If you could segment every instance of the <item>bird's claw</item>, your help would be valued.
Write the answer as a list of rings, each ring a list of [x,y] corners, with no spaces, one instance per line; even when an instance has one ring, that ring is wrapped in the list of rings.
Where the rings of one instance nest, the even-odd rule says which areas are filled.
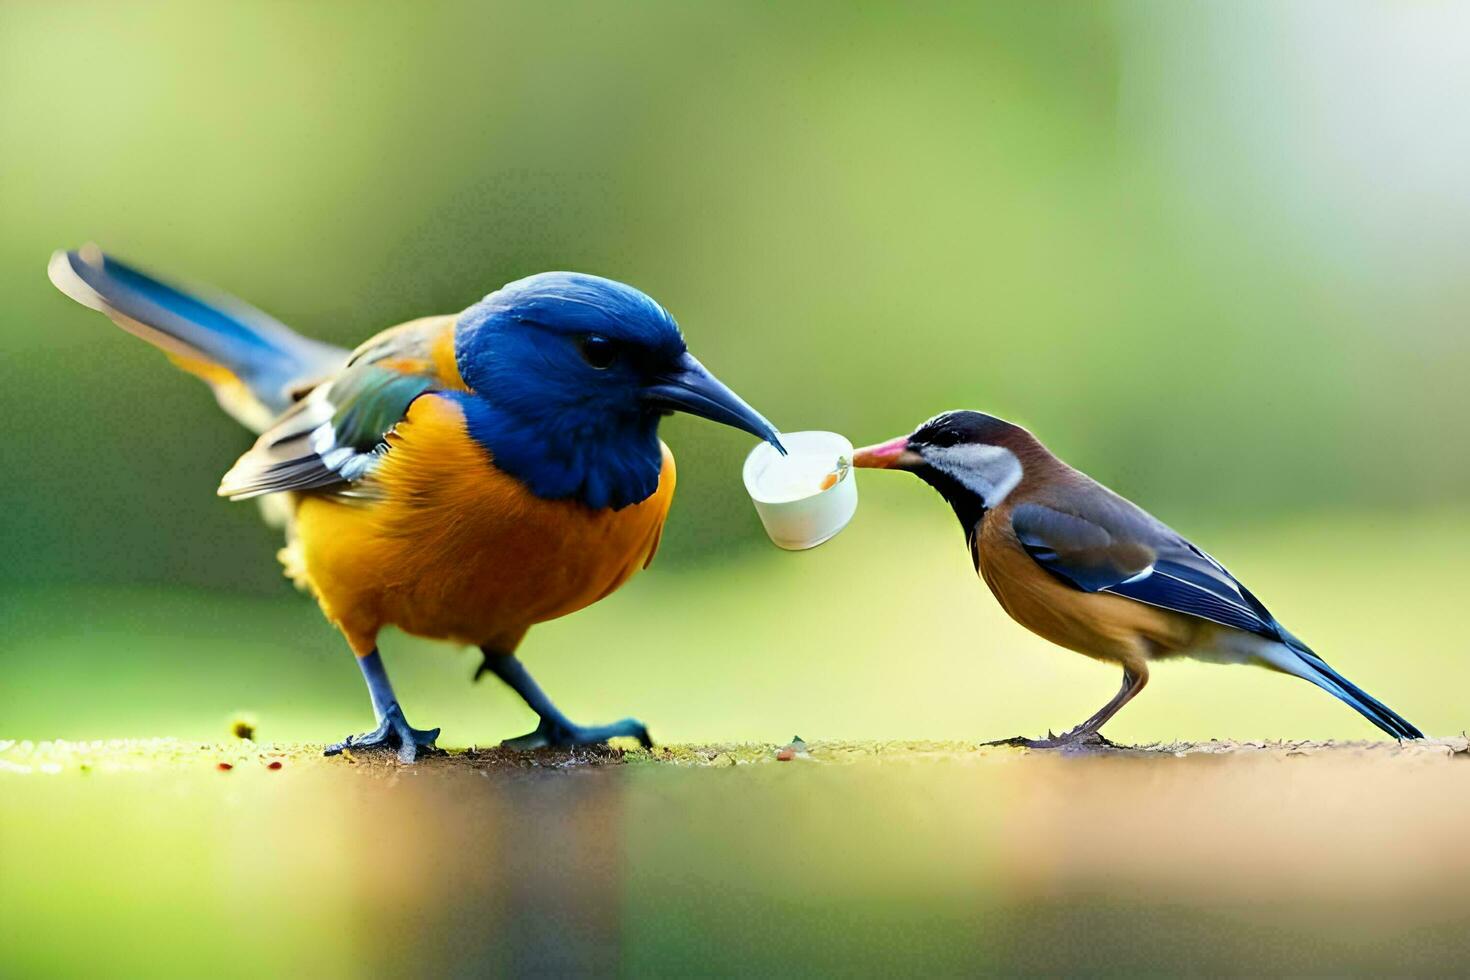
[[[987,746],[1008,746],[1038,749],[1089,749],[1114,748],[1118,745],[1099,732],[1085,729],[1075,729],[1056,736],[1049,728],[1045,739],[1033,739],[1020,736],[983,743]]]
[[[327,756],[337,755],[348,749],[396,748],[399,761],[406,764],[415,762],[422,750],[432,751],[436,749],[435,742],[441,729],[421,730],[412,728],[407,722],[400,707],[395,704],[386,712],[382,722],[374,731],[349,737],[341,742],[326,747],[323,754]]]
[[[503,741],[502,747],[514,750],[529,750],[541,748],[565,748],[606,744],[610,738],[621,737],[635,738],[643,748],[651,748],[653,744],[645,725],[635,719],[629,718],[605,726],[578,726],[567,722],[548,719],[543,717],[535,730],[521,736]]]

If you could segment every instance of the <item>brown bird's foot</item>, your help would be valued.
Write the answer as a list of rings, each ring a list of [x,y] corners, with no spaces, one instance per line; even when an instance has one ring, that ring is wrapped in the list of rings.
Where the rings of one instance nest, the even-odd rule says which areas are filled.
[[[1033,739],[1019,736],[1006,739],[982,743],[986,746],[1011,746],[1038,749],[1091,749],[1114,748],[1118,746],[1098,731],[1084,730],[1075,730],[1054,736],[1050,731],[1045,739]]]
[[[436,751],[435,741],[441,729],[421,730],[409,726],[400,707],[396,703],[390,706],[378,728],[371,732],[347,737],[344,741],[326,747],[323,754],[327,756],[337,755],[348,749],[396,749],[399,761],[408,764],[415,762],[421,753]]]
[[[633,718],[627,718],[612,724],[600,726],[578,726],[563,718],[551,718],[543,717],[536,729],[522,736],[502,741],[503,748],[518,750],[528,750],[542,748],[565,748],[606,744],[610,738],[621,737],[635,738],[643,748],[651,748],[653,744],[645,725]]]
[[[1071,730],[1061,735],[1054,735],[1049,730],[1046,739],[1029,739],[1022,736],[983,744],[995,746],[1004,745],[1040,749],[1054,749],[1078,751],[1089,751],[1119,747],[1100,733],[1100,728],[1105,724],[1144,687],[1149,677],[1145,666],[1124,667],[1123,683],[1118,693],[1094,715]]]

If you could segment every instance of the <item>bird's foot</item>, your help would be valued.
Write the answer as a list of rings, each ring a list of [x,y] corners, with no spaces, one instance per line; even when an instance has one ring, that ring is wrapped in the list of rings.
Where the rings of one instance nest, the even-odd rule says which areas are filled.
[[[543,717],[535,730],[519,737],[506,740],[502,743],[502,747],[515,750],[528,750],[542,748],[565,748],[605,744],[610,738],[625,737],[637,739],[643,748],[652,748],[652,742],[645,725],[633,718],[629,718],[604,726],[578,726],[564,720],[550,719]]]
[[[399,761],[406,764],[415,762],[422,750],[433,751],[440,729],[424,730],[415,729],[408,724],[400,707],[394,703],[385,714],[383,721],[374,731],[349,737],[343,741],[326,747],[323,754],[329,756],[341,754],[345,750],[388,748],[396,749]]]
[[[1037,749],[1075,749],[1079,750],[1113,748],[1118,746],[1100,733],[1096,731],[1079,728],[1056,736],[1049,731],[1045,739],[1033,739],[1019,736],[990,742],[981,743],[987,746],[1010,746]]]

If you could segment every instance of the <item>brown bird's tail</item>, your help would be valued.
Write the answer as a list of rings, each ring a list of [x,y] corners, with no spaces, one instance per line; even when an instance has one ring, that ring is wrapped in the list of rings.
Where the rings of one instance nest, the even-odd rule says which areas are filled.
[[[1424,739],[1422,732],[1400,715],[1361,689],[1339,673],[1294,636],[1282,629],[1284,647],[1297,663],[1290,665],[1276,662],[1281,669],[1314,683],[1354,709],[1387,734],[1400,739]]]

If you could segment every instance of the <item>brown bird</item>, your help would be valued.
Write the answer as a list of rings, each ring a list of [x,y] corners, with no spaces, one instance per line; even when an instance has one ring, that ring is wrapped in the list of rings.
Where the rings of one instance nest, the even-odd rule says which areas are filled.
[[[1024,428],[976,411],[951,411],[935,417],[909,435],[856,451],[855,466],[908,470],[935,488],[952,506],[963,527],[976,568],[1009,616],[1031,631],[1059,645],[1123,668],[1120,692],[1091,717],[1064,735],[1012,741],[1038,747],[1054,747],[1097,738],[1100,728],[1145,687],[1151,661],[1179,655],[1211,663],[1254,664],[1308,680],[1352,707],[1380,729],[1397,738],[1423,738],[1419,729],[1343,677],[1280,624],[1259,600],[1216,560],[1145,511],[1058,459]]]

